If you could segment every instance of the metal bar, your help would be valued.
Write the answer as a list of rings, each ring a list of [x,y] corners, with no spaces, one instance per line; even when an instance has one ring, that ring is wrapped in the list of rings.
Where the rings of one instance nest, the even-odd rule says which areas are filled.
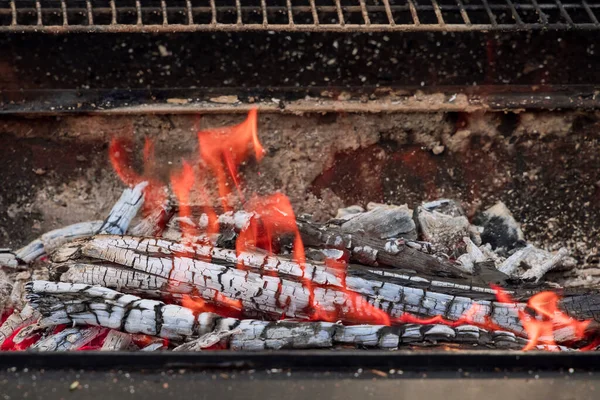
[[[141,4],[140,0],[136,0],[135,4],[136,6],[137,21],[136,22],[137,25],[142,25],[143,23],[142,15]]]
[[[311,10],[312,15],[314,24],[317,26],[319,25],[319,19],[318,14],[316,9],[315,0],[310,0],[310,4]]]
[[[87,13],[88,25],[94,25],[93,9],[92,6],[91,0],[86,0],[86,7]]]
[[[10,4],[11,8],[11,25],[14,26],[18,24],[17,17],[17,12],[15,2],[15,0],[11,0]]]
[[[267,9],[266,0],[261,0],[261,5],[263,21],[263,25],[266,26],[268,25],[268,20]]]
[[[359,0],[362,14],[363,18],[364,21],[367,26],[371,24],[370,21],[368,14],[367,8],[366,7],[365,0]]]
[[[43,25],[42,14],[41,4],[39,0],[36,0],[36,6],[37,20],[37,24],[38,26],[42,26]]]
[[[211,21],[211,25],[216,25],[217,23],[217,12],[215,2],[215,0],[210,0],[210,5],[212,16]]]
[[[599,24],[598,20],[593,12],[590,7],[586,0],[582,0],[582,3],[588,14],[588,15],[593,23],[597,25]]]
[[[344,26],[345,24],[345,22],[342,9],[341,6],[340,0],[335,0],[336,9],[338,17],[339,23],[340,25]]]
[[[490,8],[490,7],[487,0],[482,0],[482,2],[488,15],[488,17],[493,27],[497,27],[498,25],[495,16]]]
[[[65,0],[61,0],[61,6],[63,21],[63,26],[67,26],[68,25],[68,21],[67,6]]]
[[[242,25],[242,20],[241,1],[239,0],[235,0],[236,12],[236,24],[238,25]]]
[[[292,5],[291,2],[291,0],[286,0],[286,6],[288,14],[288,24],[291,26],[295,26],[294,22]]]
[[[166,1],[165,0],[161,0],[161,8],[163,19],[163,25],[168,25],[168,17]]]
[[[387,24],[372,24],[368,25],[362,24],[324,24],[317,26],[310,24],[291,25],[287,24],[271,24],[267,27],[261,24],[246,24],[241,26],[234,24],[174,24],[166,26],[161,24],[136,26],[123,24],[109,25],[70,25],[66,27],[59,25],[47,26],[25,25],[9,26],[11,25],[0,26],[0,32],[41,32],[57,34],[76,32],[99,33],[107,32],[114,33],[158,33],[181,32],[233,32],[256,31],[305,32],[462,32],[495,31],[572,30],[574,26],[564,23],[554,23],[546,25],[539,23],[534,23],[525,25],[509,24],[474,24],[470,25],[462,24],[447,24],[443,25],[435,24],[398,24],[391,26]],[[578,30],[599,30],[599,25],[592,23],[583,23],[575,25]]]
[[[470,25],[471,23],[470,19],[466,11],[462,2],[462,0],[456,0],[460,11],[460,13],[465,24]]]
[[[439,25],[444,26],[445,24],[441,10],[438,3],[437,4],[437,0],[431,0],[436,17],[439,24]]]
[[[419,19],[417,10],[412,0],[407,0],[411,14],[413,21],[414,25],[420,25],[420,21]]]
[[[537,4],[537,0],[531,0],[532,3],[535,8],[540,20],[543,24],[547,24],[548,22],[548,20],[545,14],[540,8],[538,2]]]
[[[117,23],[117,12],[115,2],[115,0],[110,0],[111,16],[111,25],[116,25]]]
[[[395,23],[392,12],[390,6],[389,0],[383,0],[383,1],[388,19],[389,22],[391,26],[395,25]]]
[[[509,6],[511,13],[514,19],[518,25],[523,25],[523,22],[520,17],[514,5],[511,0],[505,0]]]
[[[560,0],[555,0],[556,3],[559,9],[561,14],[565,19],[569,25],[573,25],[574,24],[573,21],[568,13]]]
[[[192,6],[191,0],[186,0],[186,4],[188,23],[189,25],[193,25],[194,23],[193,11]]]

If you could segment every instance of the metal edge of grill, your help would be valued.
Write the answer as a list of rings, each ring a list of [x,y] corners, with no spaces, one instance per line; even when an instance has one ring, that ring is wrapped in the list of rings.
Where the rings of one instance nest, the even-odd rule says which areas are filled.
[[[38,32],[57,33],[80,32],[129,32],[259,31],[320,32],[341,32],[430,31],[434,32],[564,30],[600,30],[600,24],[596,15],[600,10],[600,4],[583,0],[564,3],[559,0],[293,0],[198,0],[180,0],[120,1],[118,6],[115,0],[94,1],[83,0],[0,0],[0,32]]]

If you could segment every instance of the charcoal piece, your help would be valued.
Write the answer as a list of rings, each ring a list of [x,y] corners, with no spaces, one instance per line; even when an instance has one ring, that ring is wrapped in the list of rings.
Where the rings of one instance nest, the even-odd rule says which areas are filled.
[[[421,208],[427,211],[431,212],[435,211],[448,216],[453,217],[460,217],[466,215],[460,203],[450,199],[440,199],[421,204]]]
[[[413,212],[405,205],[401,206],[382,206],[366,212],[357,214],[341,224],[341,229],[343,233],[351,234],[356,233],[363,233],[375,237],[379,239],[402,238],[413,240],[417,239],[416,225],[413,220]]]
[[[494,250],[502,250],[505,252],[525,245],[524,237],[519,225],[509,210],[504,203],[500,202],[489,208],[475,218],[474,223],[484,228],[481,234],[482,243],[489,243]]]
[[[358,205],[354,205],[347,207],[338,209],[335,219],[340,220],[345,220],[350,219],[357,215],[357,214],[365,212],[364,208]]]

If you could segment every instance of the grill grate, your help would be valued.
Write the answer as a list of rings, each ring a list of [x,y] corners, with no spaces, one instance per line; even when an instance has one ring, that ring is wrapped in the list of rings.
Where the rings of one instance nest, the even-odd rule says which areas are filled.
[[[174,32],[197,31],[334,31],[342,32],[377,31],[504,31],[550,29],[599,29],[600,2],[587,0],[564,2],[557,0],[159,0],[0,0],[0,31],[83,32]]]

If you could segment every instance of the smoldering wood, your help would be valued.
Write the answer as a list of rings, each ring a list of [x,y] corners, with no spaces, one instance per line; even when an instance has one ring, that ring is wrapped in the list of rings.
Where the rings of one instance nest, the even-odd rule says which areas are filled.
[[[157,207],[135,225],[129,229],[128,233],[135,236],[140,236],[157,237],[162,235],[164,230],[169,222],[173,217],[175,213],[175,209],[168,199],[162,206]]]
[[[38,341],[30,347],[31,350],[38,351],[67,351],[76,350],[84,346],[89,343],[104,332],[105,328],[97,326],[84,327],[86,328],[76,327],[67,328],[57,333],[51,335]]]
[[[73,261],[61,265],[60,280],[68,282],[101,285],[149,297],[186,294],[212,301],[220,294],[241,301],[243,310],[257,312],[269,318],[278,318],[282,315],[308,319],[313,311],[309,301],[311,294],[302,279],[312,279],[314,304],[327,312],[338,314],[350,322],[355,305],[353,300],[343,288],[343,280],[339,271],[322,265],[306,265],[304,272],[298,264],[263,254],[240,254],[245,266],[256,270],[242,270],[235,267],[238,260],[233,251],[199,245],[170,242],[163,239],[139,238],[101,235],[67,245],[55,254],[55,261],[91,258],[96,260],[93,264]],[[374,306],[384,310],[394,319],[405,313],[431,317],[441,315],[450,320],[457,320],[476,303],[479,309],[473,316],[481,324],[488,315],[500,326],[516,332],[523,332],[516,309],[523,309],[525,304],[519,304],[516,308],[480,298],[493,298],[493,290],[400,274],[392,271],[372,270],[350,265],[345,280],[347,290],[361,296]],[[98,259],[118,264],[114,265],[99,263]],[[264,275],[271,272],[277,276]]]
[[[489,331],[469,324],[453,327],[437,324],[404,324],[396,326],[370,325],[345,326],[339,323],[321,322],[242,320],[231,318],[224,318],[212,313],[195,313],[191,310],[154,301],[153,307],[144,308],[143,318],[157,326],[154,330],[160,336],[173,339],[173,335],[157,327],[161,324],[171,324],[171,316],[178,315],[184,319],[179,321],[179,327],[186,331],[179,339],[191,340],[179,347],[179,351],[194,351],[219,343],[236,350],[291,349],[328,348],[343,345],[390,349],[417,343],[434,343],[445,342],[501,348],[522,348],[527,341],[510,332],[500,331]],[[41,324],[65,323],[98,325],[106,327],[107,322],[111,325],[120,322],[120,328],[126,332],[141,325],[130,320],[143,317],[135,313],[138,303],[145,300],[107,289],[78,284],[72,285],[58,283],[35,281],[28,286],[34,298],[32,303],[44,316]],[[57,336],[43,344],[45,349],[62,348],[57,343],[69,342],[72,348],[81,347],[73,345],[74,340],[66,340],[66,336]],[[167,311],[167,307],[182,309],[175,313]],[[127,309],[130,313],[122,313],[121,308]],[[162,342],[156,342],[162,347]]]
[[[132,220],[138,213],[144,202],[144,189],[148,186],[148,182],[145,181],[138,184],[134,187],[125,189],[117,202],[113,207],[105,221],[103,223],[98,232],[104,234],[125,234]]]
[[[20,311],[15,310],[4,322],[0,327],[0,346],[10,337],[14,334],[15,331],[33,323],[42,316],[33,308],[29,305],[27,305]]]
[[[351,259],[360,263],[373,266],[387,266],[414,271],[432,276],[450,277],[454,278],[471,279],[456,266],[449,262],[407,246],[405,241],[401,239],[381,240],[361,234],[344,234],[336,227],[320,225],[303,220],[297,220],[298,227],[305,245],[317,247],[326,247],[349,250],[351,254]]]
[[[126,350],[131,348],[133,342],[131,334],[126,333],[115,330],[110,330],[107,335],[104,341],[100,350],[103,351],[113,351]]]
[[[478,235],[464,215],[458,216],[447,215],[436,210],[430,211],[423,206],[419,206],[416,211],[416,215],[419,230],[422,240],[432,243],[439,252],[456,257],[460,255],[460,251],[464,249],[463,238],[473,236],[473,239],[479,239]]]
[[[74,224],[47,232],[25,246],[12,253],[7,251],[0,253],[0,266],[16,268],[20,265],[28,264],[52,252],[65,243],[83,237],[91,236],[97,233],[103,225],[103,221],[88,221]]]

